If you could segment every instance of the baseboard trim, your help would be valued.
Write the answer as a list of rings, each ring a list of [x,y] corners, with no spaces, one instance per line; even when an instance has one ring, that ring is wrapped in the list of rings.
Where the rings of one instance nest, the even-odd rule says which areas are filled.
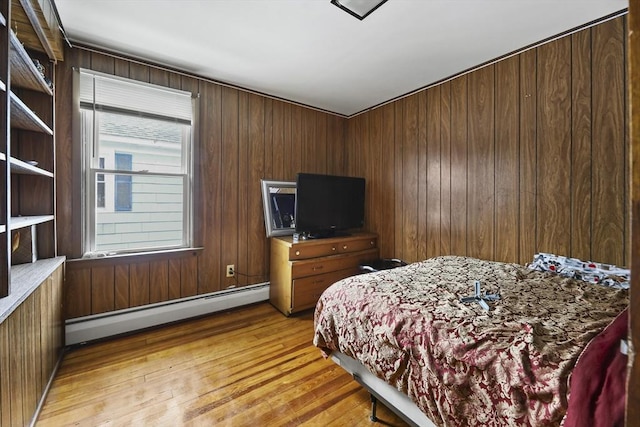
[[[243,287],[161,303],[147,305],[140,307],[101,314],[70,319],[65,322],[65,342],[66,346],[93,341],[108,337],[127,333],[169,323],[268,300],[269,296],[269,282]]]

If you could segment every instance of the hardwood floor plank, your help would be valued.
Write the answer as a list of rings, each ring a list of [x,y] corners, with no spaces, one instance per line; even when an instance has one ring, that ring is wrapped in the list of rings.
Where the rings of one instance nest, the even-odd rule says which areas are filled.
[[[370,426],[370,395],[338,365],[322,358],[320,351],[312,345],[313,327],[313,313],[309,311],[296,316],[284,317],[267,302],[151,330],[73,348],[66,354],[40,414],[37,426],[94,426],[98,425],[245,426],[261,425],[278,426],[346,426]],[[405,426],[405,422],[380,404],[377,415],[389,426]]]

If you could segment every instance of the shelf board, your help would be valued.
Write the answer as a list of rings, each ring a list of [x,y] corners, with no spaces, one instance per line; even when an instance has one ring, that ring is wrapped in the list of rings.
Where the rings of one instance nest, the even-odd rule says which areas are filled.
[[[0,25],[2,26],[6,26],[6,19],[2,13],[0,13]]]
[[[12,173],[22,174],[37,175],[53,178],[53,173],[37,167],[21,160],[11,157],[10,160],[10,168]]]
[[[43,223],[54,220],[54,215],[40,215],[36,216],[29,216],[11,217],[10,222],[10,229],[15,230],[26,227]]]
[[[6,232],[6,227],[3,223],[1,226],[0,224],[0,233],[2,233]]]
[[[45,93],[52,96],[53,92],[40,73],[34,64],[32,60],[14,33],[10,30],[10,55],[11,85],[17,87],[24,88]]]
[[[45,123],[30,109],[12,92],[10,93],[11,103],[11,127],[49,134],[53,136],[53,132],[49,126]]]
[[[2,81],[0,79],[0,91],[5,92],[6,90],[6,84]]]
[[[6,161],[6,155],[4,153],[0,153],[0,161]]]
[[[46,53],[51,61],[55,62],[64,60],[64,53],[65,41],[60,28],[61,24],[57,17],[58,13],[53,13],[49,1],[37,0],[11,0],[12,5],[11,10],[11,24],[19,29],[20,39],[27,48]]]
[[[9,296],[0,299],[0,323],[4,321],[30,295],[65,261],[66,257],[58,256],[60,257],[40,259],[33,263],[13,265],[11,268],[11,279],[10,292]]]

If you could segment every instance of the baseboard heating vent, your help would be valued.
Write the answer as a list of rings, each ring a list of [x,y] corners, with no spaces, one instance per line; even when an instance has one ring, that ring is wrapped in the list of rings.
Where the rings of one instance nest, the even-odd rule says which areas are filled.
[[[216,312],[268,300],[269,296],[269,282],[254,285],[193,297],[161,303],[154,304],[97,315],[86,316],[67,320],[65,324],[65,345],[72,345],[91,341],[134,331]]]

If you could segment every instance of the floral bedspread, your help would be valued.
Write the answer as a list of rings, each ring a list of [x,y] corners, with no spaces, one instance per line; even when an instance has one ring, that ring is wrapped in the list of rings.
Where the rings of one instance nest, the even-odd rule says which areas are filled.
[[[533,271],[517,264],[498,263],[463,257],[443,256],[395,269],[360,275],[341,280],[325,291],[316,306],[314,343],[326,356],[337,350],[361,362],[373,373],[409,396],[435,424],[451,426],[530,425],[558,425],[565,414],[569,397],[568,379],[577,359],[589,341],[609,324],[629,304],[628,291],[591,284],[545,272]],[[474,295],[474,281],[480,281],[483,293],[500,295],[500,300],[488,302],[489,312],[475,302],[463,303],[460,298]]]

